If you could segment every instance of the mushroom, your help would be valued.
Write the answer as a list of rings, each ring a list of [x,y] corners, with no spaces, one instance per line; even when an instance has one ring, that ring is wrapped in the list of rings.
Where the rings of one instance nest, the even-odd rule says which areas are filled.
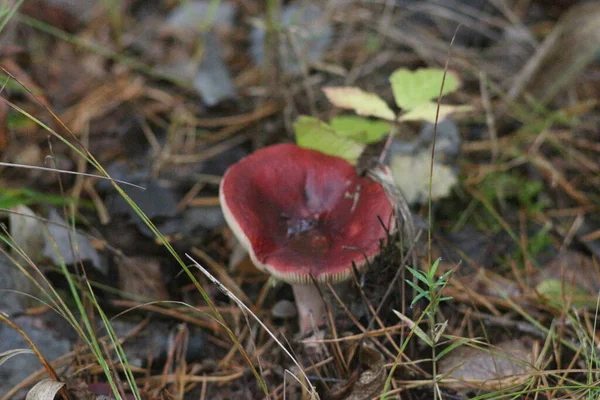
[[[361,271],[380,251],[380,242],[388,237],[380,219],[394,228],[393,207],[380,184],[370,179],[359,176],[352,165],[343,159],[291,144],[278,144],[258,150],[230,167],[225,173],[220,186],[220,202],[226,221],[257,267],[292,285],[298,311],[301,332],[305,333],[324,323],[325,305],[315,283],[338,283],[352,276],[352,263]]]

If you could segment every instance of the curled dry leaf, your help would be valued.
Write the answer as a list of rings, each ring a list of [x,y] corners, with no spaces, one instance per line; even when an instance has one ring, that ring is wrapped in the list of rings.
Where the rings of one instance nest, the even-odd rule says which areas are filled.
[[[383,355],[379,351],[369,344],[363,343],[358,350],[358,355],[360,366],[357,366],[347,379],[335,385],[323,397],[334,400],[342,399],[349,400],[364,400],[376,398],[382,392],[387,377]]]
[[[347,399],[350,400],[365,400],[373,398],[380,394],[384,387],[387,375],[384,363],[384,358],[382,354],[372,346],[364,343],[359,350],[359,359],[364,368],[354,385],[352,391]]]
[[[18,355],[23,354],[36,354],[30,349],[13,349],[0,353],[0,366],[5,362],[11,358]]]
[[[463,389],[498,390],[524,383],[535,372],[531,347],[521,340],[510,340],[488,348],[471,347],[464,346],[456,348],[441,360],[439,364],[439,372],[443,377],[441,384],[447,387],[457,390]]]
[[[323,87],[323,91],[330,102],[334,105],[340,108],[353,110],[359,115],[376,117],[391,121],[395,120],[395,114],[386,102],[377,95],[373,93],[367,92],[355,87]]]
[[[51,379],[46,379],[39,382],[27,393],[26,400],[53,400],[58,392],[65,384]]]

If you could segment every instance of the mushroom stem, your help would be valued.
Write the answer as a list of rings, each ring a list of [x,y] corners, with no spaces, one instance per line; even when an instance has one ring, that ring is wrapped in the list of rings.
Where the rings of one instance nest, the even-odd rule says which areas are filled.
[[[326,311],[325,304],[317,287],[312,284],[292,284],[292,288],[294,293],[299,319],[300,332],[304,334],[305,333],[315,330],[316,327],[323,325]]]

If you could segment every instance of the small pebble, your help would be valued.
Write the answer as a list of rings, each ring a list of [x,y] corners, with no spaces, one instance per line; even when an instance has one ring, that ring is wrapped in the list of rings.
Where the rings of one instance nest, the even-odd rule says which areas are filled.
[[[294,303],[288,300],[279,300],[273,307],[271,311],[272,316],[276,318],[291,318],[296,317],[297,313],[296,307]]]

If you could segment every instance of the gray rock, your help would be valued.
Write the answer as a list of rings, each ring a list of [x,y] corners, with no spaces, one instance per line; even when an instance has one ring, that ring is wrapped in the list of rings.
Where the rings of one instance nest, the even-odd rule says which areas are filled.
[[[26,333],[47,360],[52,361],[70,351],[71,345],[70,341],[55,333],[51,326],[47,325],[40,317],[23,316],[13,321]],[[13,357],[0,366],[0,396],[4,395],[12,388],[34,372],[43,367],[36,355],[26,354]],[[6,324],[0,324],[0,353],[10,350],[19,349],[28,349],[29,347],[27,343],[20,334]]]
[[[291,46],[289,38],[282,37],[280,41],[279,55],[282,62],[284,71],[291,74],[298,74],[303,70],[297,53],[300,53],[305,62],[313,62],[320,61],[332,41],[333,29],[327,19],[324,12],[318,5],[308,3],[300,5],[293,3],[284,7],[281,16],[282,24],[293,37],[295,46]],[[261,65],[265,64],[265,41],[266,31],[264,22],[256,25],[251,33],[251,54],[256,64]]]

